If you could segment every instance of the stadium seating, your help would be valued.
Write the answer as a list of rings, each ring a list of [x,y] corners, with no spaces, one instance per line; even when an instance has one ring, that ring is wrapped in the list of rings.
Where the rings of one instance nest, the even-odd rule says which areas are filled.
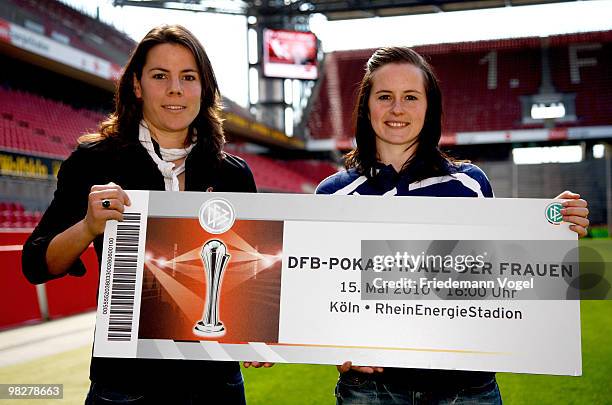
[[[247,161],[253,172],[258,189],[267,191],[301,193],[313,193],[316,182],[286,167],[282,164],[271,159],[261,156],[245,152],[232,150],[231,153],[238,155]]]
[[[28,93],[0,88],[0,147],[22,152],[50,155],[64,159],[75,147],[77,138],[84,133],[94,131],[104,115],[86,110],[77,110],[67,105]]]
[[[33,211],[26,210],[22,204],[13,202],[0,202],[0,228],[34,228],[42,216],[40,211]]]
[[[290,160],[279,162],[278,163],[297,173],[299,173],[313,183],[317,184],[327,177],[337,172],[338,171],[338,167],[330,163],[324,161],[310,160]]]
[[[94,131],[104,115],[87,110],[78,110],[64,104],[35,95],[18,91],[0,88],[0,148],[28,154],[48,155],[64,159],[74,149],[78,137],[84,133]],[[314,177],[305,177],[296,172],[303,172],[299,167],[294,171],[268,158],[246,153],[241,154],[252,167],[258,186],[261,190],[288,192],[312,192],[316,183],[321,179]],[[13,224],[25,222],[12,217],[5,222]],[[321,176],[322,179],[331,173],[328,167]]]
[[[448,134],[460,132],[495,131],[542,128],[545,124],[523,124],[520,97],[538,93],[542,82],[541,38],[523,38],[422,46],[414,48],[429,60],[439,78],[443,95],[445,118],[444,132]],[[609,125],[612,108],[612,88],[608,72],[612,71],[612,31],[560,35],[549,38],[549,60],[552,82],[557,92],[575,94],[576,121],[555,123],[557,127]],[[363,74],[365,63],[374,50],[336,51],[326,56],[323,78],[318,91],[319,97],[314,102],[308,124],[311,136],[315,139],[346,139],[352,136],[351,126],[353,105],[356,98],[356,88]],[[570,55],[572,46],[585,47],[577,54],[580,61],[580,84],[571,81]],[[495,60],[489,58],[492,50],[496,51]]]

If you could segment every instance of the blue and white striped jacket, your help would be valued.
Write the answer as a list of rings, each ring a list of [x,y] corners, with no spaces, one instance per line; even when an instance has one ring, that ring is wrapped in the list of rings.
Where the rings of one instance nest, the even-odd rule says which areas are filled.
[[[452,174],[435,177],[431,177],[420,181],[412,181],[409,173],[398,174],[392,166],[379,165],[376,175],[370,179],[358,173],[354,168],[334,174],[323,180],[318,186],[315,192],[319,194],[354,195],[410,196],[468,197],[493,197],[494,195],[488,179],[483,171],[475,165],[467,163],[462,163],[452,167]]]
[[[451,174],[437,177],[432,177],[419,181],[412,181],[409,173],[398,174],[391,165],[385,166],[381,164],[377,167],[377,174],[371,179],[361,175],[354,169],[343,171],[330,176],[321,182],[315,192],[319,194],[354,195],[411,196],[464,197],[494,197],[493,192],[487,177],[481,169],[474,165],[466,163],[462,163],[451,167]],[[413,386],[415,390],[428,390],[455,389],[480,386],[493,381],[495,374],[490,372],[457,371],[426,369],[411,369],[386,367],[383,375],[378,377],[383,381]]]

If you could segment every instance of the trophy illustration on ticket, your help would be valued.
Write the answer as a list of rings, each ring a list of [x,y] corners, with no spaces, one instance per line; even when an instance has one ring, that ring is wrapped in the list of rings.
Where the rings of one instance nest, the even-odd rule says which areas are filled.
[[[230,258],[225,245],[221,240],[213,239],[206,242],[203,246],[201,252],[201,258],[204,265],[204,269],[206,282],[206,295],[202,319],[195,324],[194,329],[194,334],[205,337],[216,337],[225,335],[225,328],[219,317],[219,302],[220,290],[223,278],[223,274]]]
[[[223,336],[226,330],[219,318],[219,305],[220,291],[224,273],[230,258],[225,244],[220,239],[211,239],[204,244],[200,254],[204,269],[206,284],[206,295],[202,318],[194,327],[193,334],[204,337],[216,337]],[[209,233],[218,234],[228,231],[234,223],[235,215],[233,208],[229,202],[223,199],[212,199],[203,204],[200,209],[199,216],[200,225]]]

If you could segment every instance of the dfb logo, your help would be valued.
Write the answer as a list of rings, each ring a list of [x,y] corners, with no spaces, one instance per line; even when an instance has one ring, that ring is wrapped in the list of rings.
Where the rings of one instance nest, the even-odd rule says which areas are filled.
[[[202,205],[199,212],[199,222],[203,229],[212,234],[220,234],[226,232],[233,226],[235,219],[235,213],[233,207],[227,200],[217,198],[209,200]]]
[[[557,202],[549,204],[546,208],[545,213],[546,218],[551,224],[558,225],[562,222],[563,217],[561,213],[561,209],[563,208],[562,204]]]

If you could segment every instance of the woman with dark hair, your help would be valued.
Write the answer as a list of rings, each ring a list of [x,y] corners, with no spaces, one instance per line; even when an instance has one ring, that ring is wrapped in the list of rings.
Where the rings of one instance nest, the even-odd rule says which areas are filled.
[[[405,196],[480,197],[493,197],[493,191],[485,174],[476,166],[466,162],[455,161],[438,149],[442,126],[442,98],[437,79],[431,67],[419,54],[407,47],[379,48],[367,62],[365,74],[360,84],[354,113],[356,146],[346,157],[346,171],[336,173],[320,183],[315,192],[322,194]],[[336,389],[337,404],[410,404],[414,403],[433,404],[501,404],[501,398],[494,373],[486,372],[409,369],[352,366],[351,361],[339,366],[340,376]],[[584,236],[589,223],[587,203],[576,194],[566,191],[555,198],[565,199],[562,217],[579,236]]]
[[[220,94],[211,64],[202,46],[192,33],[178,25],[153,28],[135,48],[120,78],[115,96],[115,111],[100,126],[99,133],[81,136],[79,146],[61,166],[54,199],[23,248],[23,272],[31,283],[41,283],[66,275],[84,275],[85,269],[79,257],[92,241],[101,261],[102,237],[107,219],[122,220],[123,208],[131,204],[124,189],[139,190],[257,192],[253,177],[248,165],[239,158],[223,152],[224,136],[220,115]],[[237,362],[224,362],[104,358],[92,357],[90,372],[91,385],[86,404],[139,404],[158,403],[175,404],[218,403],[240,404],[245,402],[242,376]]]

